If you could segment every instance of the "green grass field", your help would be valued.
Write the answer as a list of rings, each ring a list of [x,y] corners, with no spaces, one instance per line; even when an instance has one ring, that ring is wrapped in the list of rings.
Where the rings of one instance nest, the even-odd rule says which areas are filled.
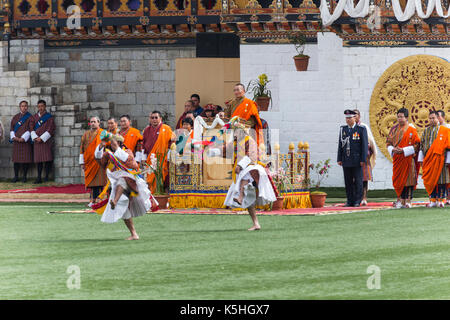
[[[0,205],[0,299],[450,299],[450,209],[424,209],[396,210],[323,216],[264,216],[260,218],[263,230],[259,232],[246,232],[251,223],[248,216],[163,215],[151,214],[134,220],[142,240],[130,242],[123,240],[128,234],[122,222],[110,225],[101,223],[97,214],[46,214],[49,210],[80,209],[81,205],[15,204]],[[377,265],[381,271],[381,289],[368,290],[367,285],[367,267]],[[66,271],[71,264],[79,266],[81,273],[81,289],[67,289],[66,282],[70,275]]]

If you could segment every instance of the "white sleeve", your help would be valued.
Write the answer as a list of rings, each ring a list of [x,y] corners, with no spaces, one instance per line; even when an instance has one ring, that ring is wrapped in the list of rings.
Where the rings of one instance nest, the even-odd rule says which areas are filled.
[[[424,155],[421,149],[418,156],[418,162],[423,162],[424,159]]]
[[[393,148],[395,147],[391,146],[388,146],[387,148],[389,153],[392,158],[393,156]]]
[[[12,141],[15,137],[15,132],[14,131],[10,131],[10,138]]]
[[[79,157],[79,163],[80,165],[84,164],[84,154],[80,154]]]
[[[31,132],[27,131],[20,137],[23,138],[25,141],[26,143],[29,139],[30,137],[30,133]]]
[[[103,148],[99,148],[101,147],[100,143],[96,148],[95,152],[94,153],[94,157],[97,159],[101,159],[103,156]]]
[[[124,162],[128,160],[129,154],[125,151],[119,148],[115,151],[114,155],[119,159]]]
[[[34,130],[33,132],[32,130],[31,135],[32,140],[34,140],[38,138],[37,134],[36,134]]]
[[[135,161],[140,162],[143,160],[143,154],[140,150],[139,152],[136,152],[136,154]]]
[[[413,146],[407,146],[409,147],[404,147],[403,150],[404,156],[407,157],[413,155],[414,155],[415,151]]]
[[[143,152],[145,151],[142,151],[141,157],[142,161],[146,161],[148,156]]]
[[[447,151],[446,154],[446,159],[445,163],[448,164],[450,164],[450,151]]]
[[[50,133],[47,131],[43,133],[40,137],[43,141],[44,142],[48,141],[51,137]]]

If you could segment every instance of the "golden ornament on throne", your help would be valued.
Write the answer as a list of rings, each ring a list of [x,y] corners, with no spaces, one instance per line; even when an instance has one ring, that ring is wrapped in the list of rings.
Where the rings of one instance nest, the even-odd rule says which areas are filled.
[[[398,109],[404,107],[408,109],[410,114],[409,119],[410,124],[415,125],[420,137],[423,131],[428,125],[428,115],[430,111],[444,110],[446,114],[446,120],[450,122],[450,63],[444,59],[436,56],[426,55],[415,55],[400,60],[391,65],[382,75],[376,84],[371,97],[370,106],[370,125],[376,142],[379,148],[387,158],[391,160],[386,147],[386,139],[392,126],[397,122],[396,114]]]

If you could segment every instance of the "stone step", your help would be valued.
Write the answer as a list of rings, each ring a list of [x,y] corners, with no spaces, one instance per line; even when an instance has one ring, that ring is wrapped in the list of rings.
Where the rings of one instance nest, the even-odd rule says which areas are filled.
[[[36,106],[38,101],[41,100],[45,100],[48,106],[49,105],[50,106],[56,104],[57,87],[51,86],[46,86],[44,87],[33,87],[29,89],[30,98],[30,102],[31,106]]]

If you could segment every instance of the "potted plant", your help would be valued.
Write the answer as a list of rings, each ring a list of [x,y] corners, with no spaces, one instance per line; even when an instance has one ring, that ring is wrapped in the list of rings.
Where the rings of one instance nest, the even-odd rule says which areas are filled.
[[[312,173],[316,176],[316,180],[309,180],[308,183],[311,187],[312,185],[315,191],[310,192],[311,201],[313,208],[322,208],[324,205],[326,200],[327,194],[318,190],[320,186],[324,179],[328,177],[329,173],[329,168],[331,167],[330,163],[331,159],[328,159],[324,161],[320,161],[316,164],[310,164],[310,168],[312,169]]]
[[[247,86],[247,92],[249,89],[253,94],[253,100],[257,103],[259,111],[267,111],[271,100],[271,91],[267,88],[267,84],[272,80],[269,80],[266,74],[261,74],[257,80],[251,80]]]
[[[276,171],[272,173],[271,172],[271,177],[276,188],[278,192],[278,196],[276,201],[272,203],[272,210],[279,210],[283,209],[283,205],[284,199],[285,196],[288,191],[292,190],[292,185],[290,181],[290,177],[282,167],[281,167]]]
[[[166,209],[169,201],[169,196],[166,191],[164,185],[164,164],[167,160],[167,156],[168,152],[164,153],[159,153],[155,155],[153,152],[150,156],[151,162],[149,166],[150,172],[155,174],[156,189],[153,195],[159,203],[159,208]]]
[[[289,36],[290,43],[294,44],[296,50],[298,54],[297,55],[293,57],[297,71],[306,71],[308,67],[309,60],[310,56],[303,54],[305,48],[306,40],[306,35],[301,32],[296,32]]]

